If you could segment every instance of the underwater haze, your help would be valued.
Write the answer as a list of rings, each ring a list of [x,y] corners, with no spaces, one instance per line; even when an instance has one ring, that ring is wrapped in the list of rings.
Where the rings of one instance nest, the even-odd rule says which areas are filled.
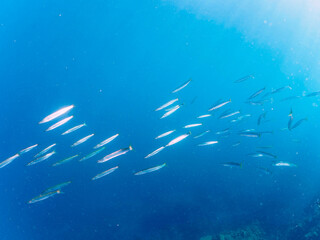
[[[0,99],[1,103],[0,192],[0,240],[108,239],[139,240],[264,240],[313,240],[320,239],[320,151],[319,147],[320,61],[320,4],[314,0],[244,1],[175,0],[169,1],[82,1],[13,1],[3,1],[0,5]],[[53,144],[47,152],[40,152]]]

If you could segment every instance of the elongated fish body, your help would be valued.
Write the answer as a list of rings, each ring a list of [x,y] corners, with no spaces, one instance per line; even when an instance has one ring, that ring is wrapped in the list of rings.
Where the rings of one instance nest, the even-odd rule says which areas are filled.
[[[53,151],[49,153],[34,160],[28,163],[27,166],[30,166],[38,163],[48,159],[49,158],[57,152]]]
[[[210,130],[207,130],[194,137],[194,139],[196,139],[201,137],[210,132]]]
[[[6,166],[12,162],[13,161],[21,155],[18,154],[16,154],[8,158],[0,163],[0,168],[2,168]]]
[[[262,118],[266,119],[265,118],[266,116],[266,112],[265,112],[261,114],[260,114],[257,121],[257,125],[260,125],[261,123]]]
[[[228,133],[230,129],[231,128],[227,128],[221,131],[216,132],[215,134],[219,135]]]
[[[278,167],[297,167],[297,165],[292,163],[284,162],[276,162],[278,163],[274,163],[273,166]]]
[[[241,143],[242,142],[237,142],[233,144],[232,143],[232,147],[235,147],[240,145]]]
[[[236,111],[225,115],[222,115],[218,118],[221,119],[222,119],[230,117],[240,113],[240,111]]]
[[[155,139],[159,139],[169,135],[177,130],[172,130],[167,132],[166,132],[156,137]]]
[[[118,166],[111,168],[101,173],[96,175],[96,176],[91,179],[94,180],[95,180],[103,177],[113,172],[119,168]]]
[[[56,128],[61,126],[66,123],[74,117],[72,116],[65,118],[56,123],[48,128],[46,131],[50,131]]]
[[[70,184],[72,182],[70,181],[66,181],[68,182],[64,182],[56,185],[45,190],[43,193],[53,192],[57,190],[60,190],[64,187]]]
[[[190,124],[183,127],[184,128],[191,128],[199,126],[202,126],[202,123],[198,123],[194,124]]]
[[[178,101],[178,98],[171,100],[168,102],[164,104],[155,110],[156,111],[162,110],[163,109],[169,106]]]
[[[56,146],[56,143],[53,144],[44,149],[34,156],[36,158],[46,153],[50,150],[55,146]]]
[[[299,126],[302,122],[307,121],[307,118],[302,118],[304,119],[301,119],[294,124],[290,129],[291,130]]]
[[[106,148],[104,147],[102,147],[89,154],[79,160],[80,162],[83,161],[84,161],[88,159],[93,157],[101,152]]]
[[[259,153],[263,154],[265,156],[272,158],[277,158],[277,156],[273,154],[267,152],[261,151],[256,151]]]
[[[241,136],[248,137],[256,138],[261,136],[261,134],[257,133],[247,132],[243,132],[238,134]]]
[[[272,91],[271,94],[275,94],[284,90],[288,88],[288,89],[292,90],[292,89],[288,84],[287,86],[281,87]]]
[[[77,155],[72,156],[65,159],[59,161],[53,164],[52,166],[56,166],[67,163],[68,162],[77,157],[78,157],[78,153]]]
[[[209,114],[204,114],[206,115],[201,115],[197,117],[198,119],[210,117],[213,115]]]
[[[74,144],[71,145],[71,147],[74,147],[79,145],[85,142],[89,139],[95,135],[93,134],[91,134],[87,136],[83,138],[82,138],[74,143]]]
[[[257,146],[256,148],[265,149],[269,149],[273,147],[271,146]]]
[[[311,94],[306,95],[306,97],[311,97],[320,95],[320,91],[316,91],[318,92],[309,93]]]
[[[164,164],[150,168],[140,171],[134,174],[135,175],[141,175],[153,172],[159,170],[167,165],[166,164],[165,162]]]
[[[36,145],[33,145],[24,149],[19,152],[20,156],[21,155],[30,151],[38,146],[38,144],[34,144]]]
[[[60,189],[54,191],[48,192],[43,193],[36,197],[30,200],[28,203],[29,204],[35,203],[49,198],[57,194],[60,194],[61,193]]]
[[[119,134],[116,134],[112,136],[98,144],[93,148],[95,149],[99,148],[109,143],[119,136]]]
[[[291,130],[293,119],[293,117],[292,108],[289,115],[288,114],[289,118],[288,125],[288,130],[292,131]]]
[[[240,83],[246,81],[250,79],[253,79],[254,77],[254,75],[248,75],[246,76],[241,78],[234,81],[234,83]]]
[[[84,123],[79,125],[78,125],[72,128],[71,128],[68,130],[62,133],[61,135],[66,135],[75,131],[87,125]]]
[[[255,98],[263,92],[266,88],[265,87],[259,90],[254,93],[248,98],[249,100]]]
[[[233,168],[231,167],[240,167],[241,168],[242,167],[242,163],[231,162],[227,162],[225,163],[221,163],[222,166]]]
[[[187,85],[193,80],[191,79],[189,80],[183,84],[173,91],[171,92],[174,93],[175,93],[181,90],[187,86]]]
[[[164,114],[163,115],[160,119],[161,119],[165,118],[169,116],[179,109],[181,106],[182,105],[178,105],[174,106],[170,111],[168,111]]]
[[[292,96],[285,98],[281,100],[281,102],[286,101],[297,99],[301,98],[301,96]]]
[[[125,154],[132,150],[133,150],[132,146],[127,147],[129,148],[124,148],[114,152],[106,156],[102,159],[98,161],[98,163],[102,163],[110,160],[114,158]]]
[[[165,147],[171,146],[179,142],[188,137],[191,133],[190,132],[185,134],[184,134],[170,141]]]
[[[154,151],[146,156],[145,158],[148,158],[157,154],[165,148],[164,146],[163,146],[159,148]]]
[[[208,110],[208,111],[212,111],[220,108],[224,106],[229,103],[231,103],[231,98],[230,100],[217,104]]]
[[[245,102],[254,106],[259,105],[260,106],[264,104],[264,103],[268,101],[266,100],[252,101],[253,100]]]
[[[199,146],[206,146],[216,144],[219,142],[217,141],[210,141],[200,144],[197,145]]]
[[[261,153],[255,153],[251,154],[248,154],[248,156],[258,158],[258,157],[262,157],[265,156]]]
[[[49,115],[39,122],[39,124],[45,123],[50,121],[66,113],[71,110],[74,106],[75,105],[72,105],[68,106],[57,111]]]

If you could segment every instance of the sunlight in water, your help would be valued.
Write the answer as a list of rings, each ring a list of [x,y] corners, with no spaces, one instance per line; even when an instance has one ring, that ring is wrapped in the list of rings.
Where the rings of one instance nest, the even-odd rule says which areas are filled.
[[[212,1],[208,0],[201,0],[197,1],[187,0],[174,0],[179,8],[194,14],[201,19],[206,19],[212,21],[217,24],[221,24],[227,28],[234,28],[242,34],[246,41],[254,45],[259,44],[260,47],[267,47],[274,51],[275,57],[279,54],[285,57],[283,67],[286,73],[296,70],[305,72],[313,77],[318,77],[320,74],[319,68],[320,58],[319,54],[320,50],[320,2],[313,0],[288,0],[266,1],[251,1],[247,0],[241,1],[233,0],[229,1],[219,0]]]

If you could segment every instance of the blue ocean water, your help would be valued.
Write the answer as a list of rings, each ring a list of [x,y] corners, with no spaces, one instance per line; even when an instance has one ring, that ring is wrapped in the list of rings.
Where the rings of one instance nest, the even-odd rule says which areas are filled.
[[[38,1],[29,2],[16,0],[0,3],[0,41],[1,55],[0,59],[1,141],[0,153],[1,161],[34,144],[39,144],[38,148],[21,156],[10,164],[0,169],[0,239],[13,240],[68,239],[198,239],[207,235],[213,236],[225,231],[231,231],[252,224],[262,226],[266,239],[285,239],[287,232],[305,218],[305,210],[319,194],[320,171],[318,141],[319,98],[305,96],[319,90],[317,30],[315,24],[319,19],[311,14],[310,21],[302,21],[304,14],[290,15],[283,0],[276,8],[272,3],[252,4],[248,1],[231,4],[188,1],[53,1]],[[76,107],[66,115],[75,117],[65,125],[50,132],[44,131],[52,123],[38,124],[41,119],[55,111],[72,103]],[[86,155],[92,151],[93,146],[116,133],[120,136],[107,145],[104,152],[84,162],[73,161],[57,167],[50,166],[55,162],[75,154]],[[191,129],[191,135],[186,139],[148,159],[143,157],[187,131],[183,125],[202,122],[203,126]],[[34,204],[26,203],[49,187],[69,180],[73,183],[63,189],[63,193]],[[57,154],[46,161],[30,167],[26,166],[36,152],[55,142]],[[246,103],[251,94],[262,88],[267,88],[260,96],[284,86],[292,88],[266,97],[267,101],[260,106]],[[184,105],[168,118],[160,119],[164,111],[154,112],[156,108],[174,98]],[[96,163],[101,157],[130,145],[134,147],[133,151],[102,164]],[[224,101],[231,99],[231,103],[212,113],[212,118],[196,119],[220,99]],[[266,158],[254,158],[247,155],[257,152],[257,146],[273,146],[262,150],[277,155],[276,159]],[[257,138],[241,137],[238,132],[247,129],[273,132]],[[291,108],[295,122],[304,118],[309,119],[291,131],[287,130]],[[150,174],[135,176],[135,172],[165,163],[166,167]],[[118,171],[95,181],[90,181],[96,174],[119,165]],[[62,137],[62,132],[84,121],[88,126]],[[72,143],[94,132],[94,137],[78,147],[70,148]],[[241,114],[225,119],[218,118],[229,107],[233,111],[239,110]],[[273,167],[273,162],[293,162],[297,167]],[[175,128],[174,134],[156,141],[155,136]],[[293,13],[319,8],[313,1],[308,1],[308,9],[294,9]],[[227,168],[220,164],[227,162],[242,163],[242,167]],[[175,94],[170,93],[191,78],[190,84]],[[217,145],[202,147],[197,145],[212,140],[220,141]],[[233,82],[251,73],[255,77],[240,83]],[[229,122],[247,113],[251,116],[236,123]],[[214,133],[230,127],[230,135],[218,135]],[[199,139],[192,138],[207,129],[212,131]],[[259,126],[256,121],[264,111],[267,116]],[[310,33],[298,38],[296,34],[307,28]],[[281,101],[289,96],[301,96],[296,99]],[[261,171],[261,167],[270,169],[271,175]]]

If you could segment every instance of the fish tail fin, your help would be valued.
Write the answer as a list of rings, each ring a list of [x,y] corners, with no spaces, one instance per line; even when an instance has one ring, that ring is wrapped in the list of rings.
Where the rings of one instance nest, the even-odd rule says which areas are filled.
[[[133,149],[132,145],[129,145],[129,150],[133,150]]]
[[[244,167],[243,166],[243,163],[240,163],[240,168]]]
[[[190,130],[188,133],[190,136],[192,134]]]
[[[292,113],[293,115],[292,107],[288,116],[292,117],[293,116]]]
[[[232,102],[230,97],[229,102]]]

